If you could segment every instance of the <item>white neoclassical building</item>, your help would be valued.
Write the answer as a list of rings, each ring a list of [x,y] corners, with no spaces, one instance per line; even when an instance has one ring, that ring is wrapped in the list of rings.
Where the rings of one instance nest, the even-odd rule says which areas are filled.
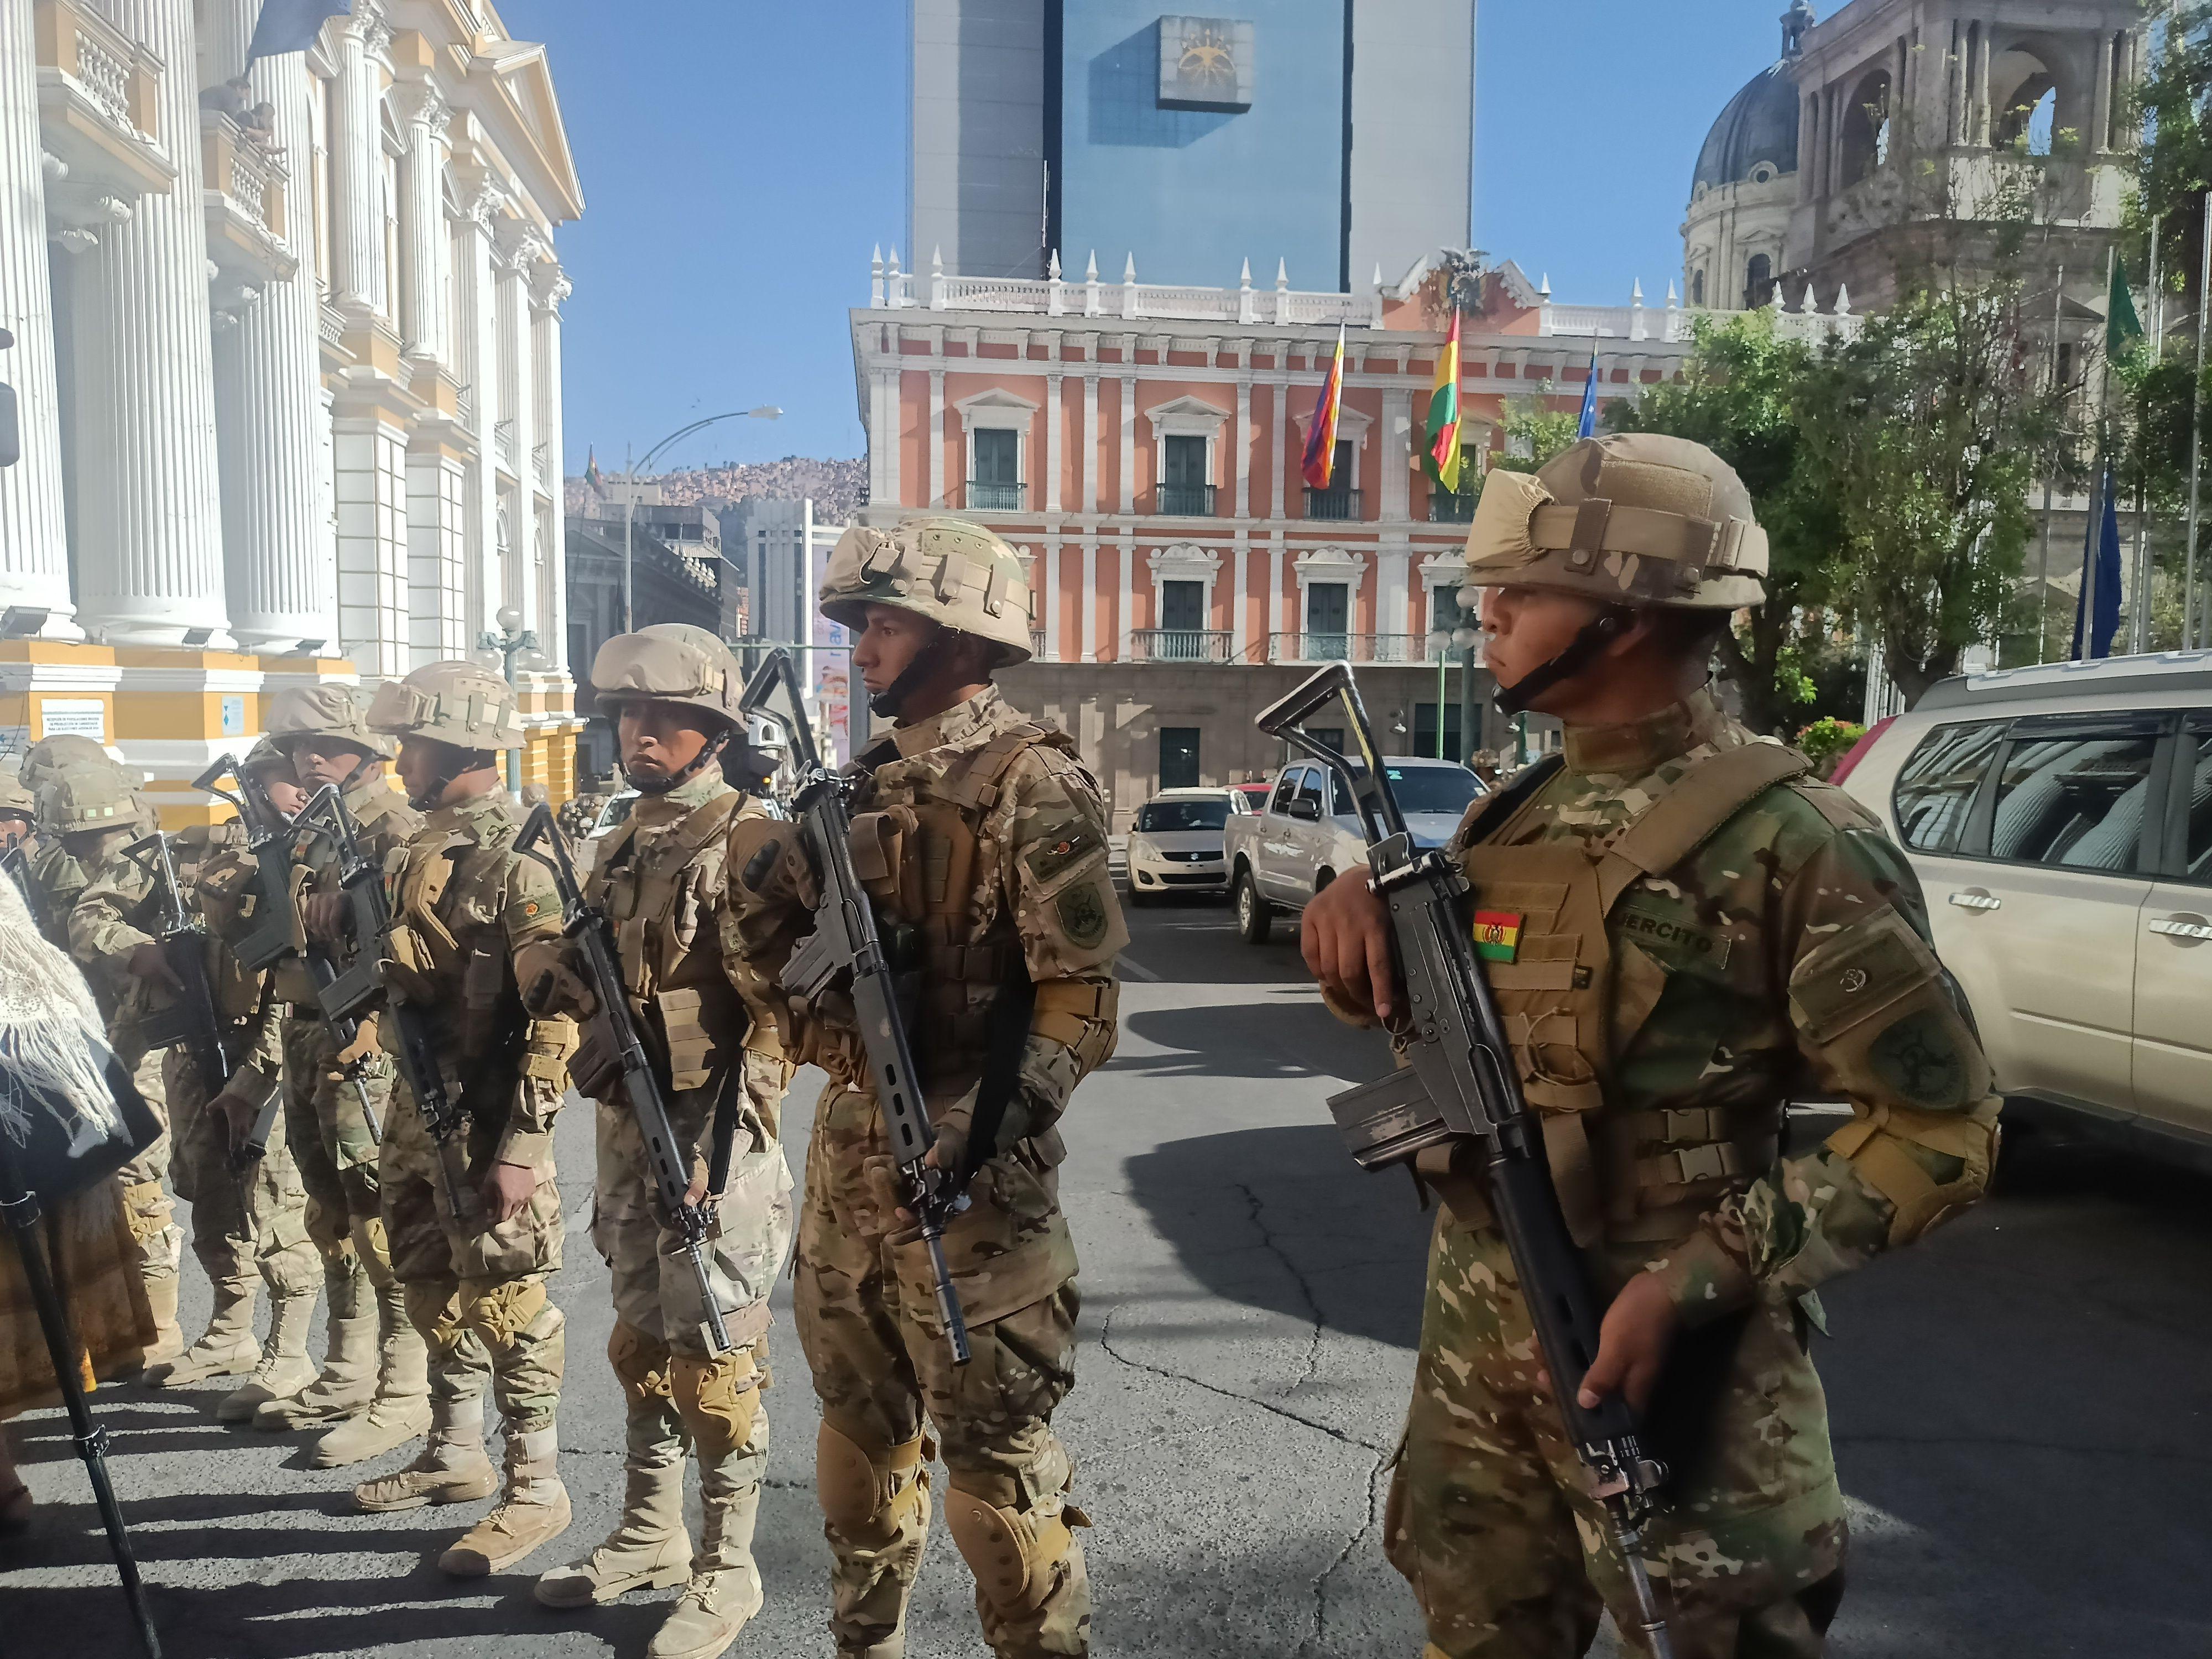
[[[512,40],[490,0],[356,0],[304,51],[246,63],[262,0],[0,0],[0,321],[15,337],[0,368],[18,398],[21,457],[0,472],[0,735],[19,744],[58,730],[94,731],[151,770],[179,817],[193,799],[179,782],[258,729],[266,697],[301,677],[379,678],[474,650],[507,609],[543,643],[517,665],[533,729],[523,775],[562,795],[573,781],[573,683],[564,660],[560,504],[562,273],[552,232],[583,206],[543,46]]]

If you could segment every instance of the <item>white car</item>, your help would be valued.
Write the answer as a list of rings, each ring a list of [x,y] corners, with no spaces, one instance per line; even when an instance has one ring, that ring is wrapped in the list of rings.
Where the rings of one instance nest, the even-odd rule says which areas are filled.
[[[608,799],[602,805],[599,813],[580,839],[574,855],[580,874],[592,869],[599,848],[608,836],[630,817],[640,797],[636,790],[626,787]]]
[[[1174,891],[1220,896],[1227,890],[1227,866],[1224,854],[1224,830],[1234,809],[1231,791],[1224,788],[1179,788],[1163,791],[1151,798],[1139,810],[1127,841],[1128,883],[1132,904],[1143,905]]]

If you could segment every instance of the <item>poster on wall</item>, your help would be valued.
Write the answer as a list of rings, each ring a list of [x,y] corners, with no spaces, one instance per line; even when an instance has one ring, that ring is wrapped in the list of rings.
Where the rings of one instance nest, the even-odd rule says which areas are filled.
[[[99,698],[41,698],[39,703],[42,736],[48,738],[65,734],[84,736],[103,744],[106,739],[105,702]]]

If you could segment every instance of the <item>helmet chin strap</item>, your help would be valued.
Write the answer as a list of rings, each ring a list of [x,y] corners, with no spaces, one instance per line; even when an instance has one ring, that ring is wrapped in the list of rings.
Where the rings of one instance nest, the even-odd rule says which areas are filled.
[[[659,781],[647,781],[633,777],[629,781],[641,795],[657,796],[665,794],[680,787],[719,757],[726,745],[734,728],[726,726],[702,745],[699,753],[689,763]]]
[[[410,798],[410,805],[417,811],[429,812],[443,805],[443,796],[450,785],[469,772],[485,769],[475,760],[478,755],[489,755],[492,768],[498,764],[496,751],[457,750],[453,750],[459,757],[459,763],[450,768],[441,768],[422,793]]]
[[[896,720],[907,698],[939,667],[950,635],[942,629],[926,641],[891,684],[880,692],[870,694],[870,708],[876,715]]]
[[[1589,666],[1609,644],[1634,623],[1633,613],[1625,607],[1611,606],[1583,626],[1569,643],[1551,659],[1534,668],[1510,686],[1500,686],[1493,696],[1494,707],[1509,718],[1523,713],[1536,697]]]

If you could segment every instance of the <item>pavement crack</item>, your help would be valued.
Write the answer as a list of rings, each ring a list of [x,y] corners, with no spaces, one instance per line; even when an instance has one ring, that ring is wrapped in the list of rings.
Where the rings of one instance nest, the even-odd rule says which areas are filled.
[[[1328,1581],[1342,1568],[1376,1527],[1380,1517],[1385,1476],[1395,1460],[1395,1450],[1380,1451],[1368,1479],[1368,1508],[1364,1522],[1352,1533],[1328,1565],[1311,1581],[1315,1600],[1315,1640],[1318,1646],[1325,1639]]]
[[[1266,1249],[1277,1259],[1297,1288],[1304,1303],[1310,1329],[1304,1362],[1298,1376],[1285,1391],[1285,1399],[1311,1380],[1316,1371],[1322,1338],[1322,1317],[1313,1287],[1301,1269],[1293,1262],[1273,1232],[1261,1218],[1264,1201],[1250,1184],[1240,1182],[1231,1184],[1244,1196],[1249,1206],[1249,1218]]]
[[[1345,1444],[1357,1446],[1388,1456],[1387,1449],[1330,1425],[1291,1410],[1274,1401],[1223,1387],[1194,1375],[1132,1358],[1115,1346],[1112,1336],[1113,1322],[1123,1310],[1117,1308],[1109,1312],[1101,1328],[1099,1343],[1105,1352],[1127,1367],[1165,1379],[1184,1382],[1221,1397],[1250,1406],[1313,1430]]]

